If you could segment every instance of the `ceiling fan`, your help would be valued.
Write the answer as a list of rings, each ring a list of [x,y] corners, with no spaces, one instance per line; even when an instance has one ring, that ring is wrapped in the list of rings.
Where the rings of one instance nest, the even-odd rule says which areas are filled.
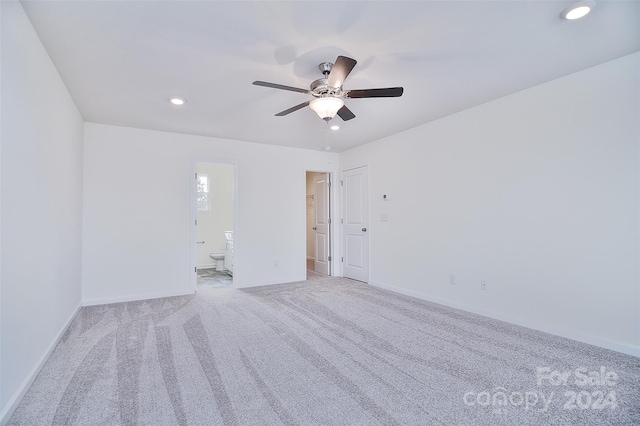
[[[315,98],[275,114],[275,116],[284,116],[308,106],[317,113],[319,117],[328,122],[337,114],[344,121],[351,120],[356,116],[344,103],[343,99],[371,98],[384,97],[400,97],[403,93],[403,87],[384,88],[353,90],[343,90],[342,86],[345,80],[356,64],[356,60],[343,56],[338,56],[335,63],[323,62],[318,66],[324,77],[312,82],[309,90],[278,84],[261,81],[253,81],[254,85],[297,92],[311,95]]]

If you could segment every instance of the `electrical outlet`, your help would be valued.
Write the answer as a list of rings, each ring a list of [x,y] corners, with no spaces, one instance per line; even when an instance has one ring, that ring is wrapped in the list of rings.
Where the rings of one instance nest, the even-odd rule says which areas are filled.
[[[456,285],[455,275],[451,274],[450,275],[450,284],[452,285]]]
[[[487,281],[485,280],[481,280],[480,282],[480,286],[481,290],[487,290]]]

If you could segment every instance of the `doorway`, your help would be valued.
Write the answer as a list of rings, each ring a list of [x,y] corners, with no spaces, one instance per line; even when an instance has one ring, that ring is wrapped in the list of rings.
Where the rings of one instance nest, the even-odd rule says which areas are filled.
[[[193,252],[195,278],[194,289],[201,288],[233,287],[234,260],[234,249],[233,242],[235,218],[235,165],[228,162],[212,161],[194,161],[193,165],[195,181],[194,185],[192,209],[194,213]]]
[[[306,171],[306,209],[307,215],[306,222],[307,278],[314,274],[331,275],[332,250],[331,237],[331,173]]]
[[[368,282],[369,278],[369,205],[368,172],[368,166],[360,167],[343,171],[344,216],[343,222],[344,250],[343,276],[359,281]]]

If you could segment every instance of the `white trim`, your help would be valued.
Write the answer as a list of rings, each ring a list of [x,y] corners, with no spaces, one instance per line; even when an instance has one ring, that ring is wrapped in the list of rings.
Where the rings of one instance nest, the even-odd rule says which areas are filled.
[[[462,304],[445,299],[434,297],[418,292],[404,289],[391,285],[370,281],[370,285],[397,293],[409,296],[458,309],[524,327],[589,344],[634,356],[640,357],[640,346],[631,345],[626,343],[611,340],[592,335],[581,333],[547,324],[532,321],[524,320],[522,318],[501,314],[491,310],[479,309],[470,305]]]
[[[343,168],[342,167],[341,173],[356,169],[363,167],[368,167],[370,163],[366,162],[361,162],[363,163],[357,162],[357,163],[353,163],[350,165]]]
[[[5,425],[9,420],[11,416],[34,381],[57,345],[66,332],[80,310],[83,304],[79,304],[60,330],[56,337],[43,354],[31,370],[21,385],[7,403],[0,414],[0,425]]]
[[[190,295],[194,293],[194,291],[173,291],[169,292],[151,293],[114,297],[100,298],[83,300],[83,306],[91,306],[135,301],[179,296]]]

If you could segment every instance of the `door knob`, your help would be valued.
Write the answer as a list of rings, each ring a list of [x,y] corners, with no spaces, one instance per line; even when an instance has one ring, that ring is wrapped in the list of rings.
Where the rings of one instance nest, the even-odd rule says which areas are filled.
[[[362,228],[362,231],[365,232],[367,231],[367,228]]]
[[[313,230],[317,230],[317,227],[313,227]]]

